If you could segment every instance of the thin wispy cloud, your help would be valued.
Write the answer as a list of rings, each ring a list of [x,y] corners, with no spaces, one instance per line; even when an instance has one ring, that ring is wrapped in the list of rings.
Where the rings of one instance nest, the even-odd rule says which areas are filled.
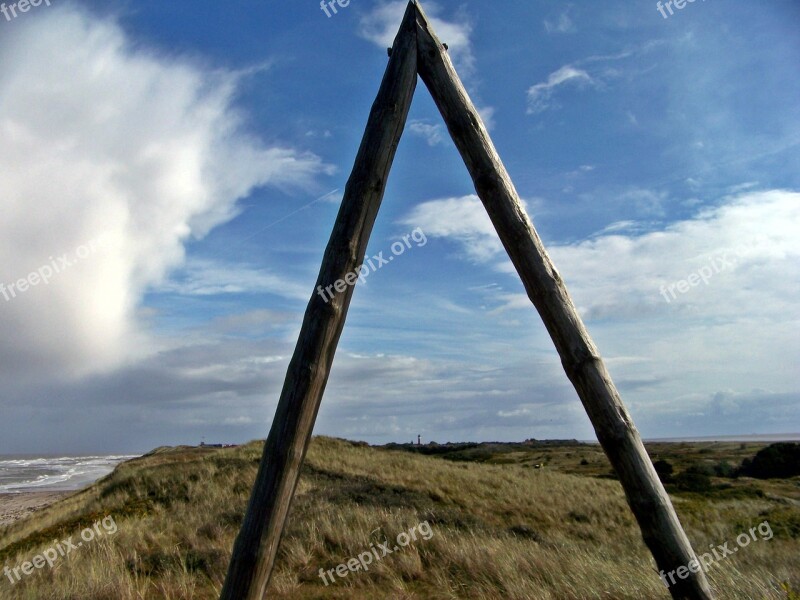
[[[579,88],[587,85],[591,85],[595,83],[591,76],[584,70],[569,65],[565,65],[549,75],[546,81],[535,84],[528,89],[527,95],[528,105],[527,114],[536,114],[541,113],[556,105],[554,96],[559,88],[566,86],[575,86]]]
[[[572,20],[569,15],[570,7],[568,6],[562,10],[558,14],[543,21],[544,26],[547,33],[573,33],[577,30]]]
[[[567,64],[552,72],[546,80],[535,84],[529,88],[527,94],[528,105],[527,114],[538,114],[560,106],[557,99],[560,88],[564,89],[560,92],[565,94],[567,89],[601,88],[608,82],[622,77],[625,73],[625,69],[607,64],[645,55],[651,51],[663,45],[665,41],[656,39],[610,54],[594,54]]]
[[[425,139],[429,146],[435,146],[444,142],[444,139],[447,134],[443,124],[431,124],[424,121],[416,120],[412,120],[408,125],[409,131],[414,135]]]
[[[307,300],[310,294],[310,289],[289,278],[280,276],[269,271],[237,263],[229,263],[213,260],[193,258],[172,273],[169,279],[154,287],[152,291],[158,293],[169,293],[188,296],[217,296],[237,294],[271,294],[288,299]]]

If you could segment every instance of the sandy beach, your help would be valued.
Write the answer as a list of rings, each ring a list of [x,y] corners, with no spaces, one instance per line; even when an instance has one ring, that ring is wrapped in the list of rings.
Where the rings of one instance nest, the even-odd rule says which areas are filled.
[[[70,492],[25,492],[16,494],[0,494],[0,526],[4,526],[20,519],[24,518],[38,510],[43,508],[70,494]]]

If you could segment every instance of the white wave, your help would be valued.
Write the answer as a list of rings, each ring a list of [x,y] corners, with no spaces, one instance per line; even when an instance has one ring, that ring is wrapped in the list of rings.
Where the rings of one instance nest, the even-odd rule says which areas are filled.
[[[28,490],[61,490],[68,491],[81,489],[111,472],[118,463],[137,457],[135,455],[111,455],[107,456],[40,457],[10,458],[0,459],[0,493],[17,493]]]

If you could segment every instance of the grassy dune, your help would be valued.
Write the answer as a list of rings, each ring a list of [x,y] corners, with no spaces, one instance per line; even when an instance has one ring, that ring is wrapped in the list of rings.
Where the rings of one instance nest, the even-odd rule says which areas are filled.
[[[617,599],[670,598],[640,537],[617,480],[605,476],[610,468],[594,445],[483,455],[479,463],[464,457],[455,461],[408,451],[378,449],[329,438],[313,439],[272,580],[270,597],[282,599],[340,598],[355,599],[469,598],[482,599]],[[61,558],[52,569],[40,568],[13,585],[6,576],[0,582],[1,599],[105,600],[217,598],[260,455],[261,443],[235,448],[167,448],[119,466],[115,472],[90,488],[0,531],[0,566],[16,567],[70,535],[79,540],[82,529],[111,514],[119,530],[88,543]],[[708,574],[721,599],[796,599],[791,589],[800,589],[800,481],[737,481],[734,486],[705,495],[679,493],[672,497],[698,553],[727,541],[768,519],[775,536],[770,541],[758,540],[716,564]],[[370,570],[351,573],[326,586],[317,572],[332,569],[423,522],[430,524],[432,537],[417,540],[368,566]],[[545,469],[529,468],[532,462],[546,462]],[[724,452],[748,451],[736,446]]]

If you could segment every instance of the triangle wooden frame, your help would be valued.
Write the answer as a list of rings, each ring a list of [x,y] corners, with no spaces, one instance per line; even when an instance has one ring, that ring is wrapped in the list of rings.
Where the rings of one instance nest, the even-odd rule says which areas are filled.
[[[478,194],[504,246],[559,353],[565,371],[582,401],[602,446],[617,473],[645,541],[663,574],[696,564],[696,556],[648,456],[632,420],[559,275],[530,220],[504,166],[442,43],[438,40],[418,0],[410,1],[393,45],[387,67],[364,133],[324,257],[315,289],[323,288],[357,270],[364,259],[367,245],[384,194],[387,178],[404,128],[419,75],[430,92],[465,163]],[[350,286],[327,303],[315,291],[310,298],[240,533],[235,544],[220,600],[260,600],[265,597],[275,558],[354,288]],[[668,589],[674,599],[709,600],[713,598],[703,571],[690,572],[685,579],[679,579]]]

